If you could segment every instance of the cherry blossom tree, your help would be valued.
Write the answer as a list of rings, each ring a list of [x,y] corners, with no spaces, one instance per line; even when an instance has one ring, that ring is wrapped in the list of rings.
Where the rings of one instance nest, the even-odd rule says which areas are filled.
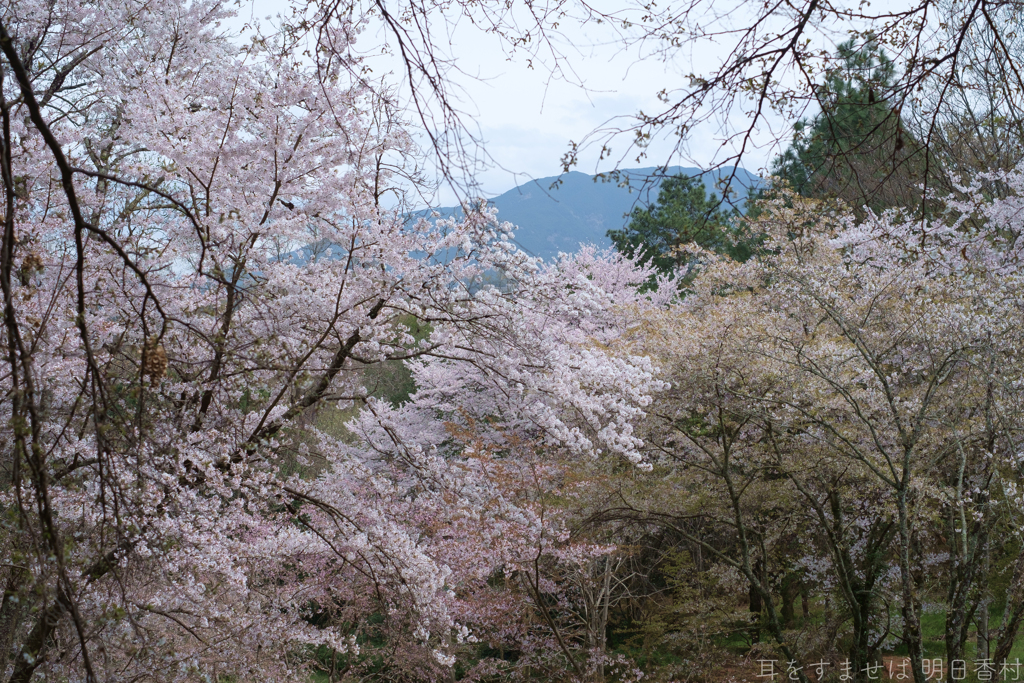
[[[946,640],[953,658],[962,652],[968,625],[982,598],[985,561],[996,497],[1017,508],[1015,498],[998,495],[997,479],[1016,480],[1019,362],[1020,171],[999,176],[1015,193],[1008,199],[991,201],[981,189],[988,177],[960,190],[968,200],[947,199],[948,213],[923,224],[895,211],[857,223],[842,207],[812,202],[784,190],[764,205],[755,229],[766,236],[765,254],[742,265],[705,253],[701,272],[682,305],[654,315],[630,352],[651,354],[674,388],[658,400],[645,436],[656,465],[684,468],[700,490],[719,491],[721,504],[694,503],[666,515],[669,520],[699,515],[729,531],[734,543],[716,545],[690,533],[691,540],[743,574],[763,601],[771,634],[787,659],[798,659],[776,613],[772,588],[755,564],[778,537],[779,507],[803,501],[816,532],[808,557],[831,576],[854,624],[850,660],[867,661],[882,644],[877,635],[889,632],[881,598],[888,592],[902,606],[901,638],[908,646],[917,680],[923,680],[920,615],[922,598],[942,544],[948,544],[945,577],[950,613]],[[948,519],[948,531],[929,522]]]
[[[635,290],[651,274],[614,255],[587,254],[545,269],[516,251],[493,215],[471,211],[463,221],[407,222],[402,207],[386,208],[381,197],[402,185],[391,167],[415,151],[407,127],[377,95],[351,75],[358,65],[338,59],[308,59],[302,32],[282,31],[241,45],[224,27],[231,7],[219,2],[27,2],[0,10],[0,163],[4,192],[0,279],[4,299],[3,448],[3,599],[0,605],[0,671],[18,683],[40,675],[88,680],[295,680],[328,651],[332,676],[355,675],[376,661],[361,654],[376,639],[388,642],[387,666],[426,679],[445,678],[460,644],[472,639],[463,605],[509,557],[521,562],[549,531],[527,504],[507,499],[467,448],[456,448],[450,425],[487,418],[487,447],[500,448],[502,433],[579,456],[608,452],[641,463],[634,423],[659,385],[648,360],[612,354],[607,347],[646,310],[666,303]],[[366,369],[394,360],[412,364],[419,388],[416,401],[398,409],[368,397],[363,381]],[[343,53],[363,26],[357,17],[325,27],[321,37]],[[351,410],[357,417],[347,429],[317,428],[319,412]],[[511,284],[504,292],[485,283],[495,271]],[[429,331],[424,338],[411,335],[411,320]]]
[[[656,274],[633,259],[588,247],[535,273],[521,272],[512,279],[513,299],[492,298],[508,310],[487,324],[501,323],[500,333],[475,325],[466,328],[449,353],[428,353],[410,362],[417,389],[408,402],[398,407],[373,399],[350,427],[380,459],[438,473],[437,483],[459,470],[458,486],[466,503],[457,537],[476,540],[444,544],[458,566],[473,569],[455,582],[465,588],[455,593],[466,624],[494,650],[518,652],[517,669],[588,678],[606,665],[631,669],[626,662],[607,657],[604,645],[613,564],[614,539],[597,540],[578,531],[587,506],[575,498],[572,472],[581,470],[578,461],[623,460],[645,469],[631,424],[643,417],[651,393],[664,387],[646,358],[622,356],[616,351],[625,333],[673,299],[677,282],[664,279],[658,291],[640,293]],[[504,577],[504,607],[496,608],[495,576]],[[452,499],[447,496],[437,504],[451,515]]]

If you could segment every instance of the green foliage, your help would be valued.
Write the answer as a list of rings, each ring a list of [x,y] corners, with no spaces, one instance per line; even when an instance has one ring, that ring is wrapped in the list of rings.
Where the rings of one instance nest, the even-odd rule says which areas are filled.
[[[412,373],[404,361],[395,359],[365,367],[363,383],[367,390],[369,395],[386,400],[396,406],[406,402],[416,389],[415,383]],[[429,326],[422,323],[412,316],[400,320],[416,343],[428,337],[431,331]]]
[[[737,210],[723,210],[721,201],[713,193],[709,196],[699,177],[679,175],[665,179],[661,186],[657,202],[649,208],[635,208],[631,215],[629,224],[621,230],[609,230],[608,235],[619,252],[631,257],[641,254],[640,263],[645,264],[651,263],[661,274],[668,274],[678,267],[687,265],[691,257],[682,251],[681,247],[693,243],[701,247],[742,261],[748,259],[752,251],[752,244],[742,237]]]
[[[866,206],[877,212],[895,206],[913,206],[921,201],[920,185],[924,180],[927,166],[923,149],[904,126],[898,112],[889,107],[887,99],[895,87],[896,72],[892,61],[874,39],[858,44],[852,40],[839,45],[833,67],[815,91],[821,110],[811,121],[799,121],[794,126],[794,139],[790,147],[772,162],[771,173],[786,180],[797,193],[809,198],[841,198],[857,211]]]
[[[794,126],[794,144],[773,162],[772,173],[787,180],[793,189],[804,196],[819,197],[834,175],[840,172],[835,163],[840,157],[863,152],[872,144],[872,138],[881,132],[890,114],[886,103],[875,94],[887,91],[891,87],[894,74],[892,62],[876,44],[870,43],[858,49],[852,40],[839,46],[837,56],[841,67],[830,73],[818,91],[818,99],[822,110],[811,122],[799,121]]]
[[[719,667],[725,654],[721,644],[737,633],[747,632],[749,625],[747,614],[724,581],[722,573],[698,567],[690,551],[679,549],[666,554],[652,578],[663,584],[659,595],[646,601],[638,612],[641,617],[613,625],[612,641],[648,672],[660,671],[660,679],[706,681],[714,680],[713,672]]]
[[[415,382],[411,372],[404,362],[400,360],[390,360],[369,366],[364,370],[364,383],[369,395],[385,400],[396,406],[408,401],[411,394],[415,392]]]

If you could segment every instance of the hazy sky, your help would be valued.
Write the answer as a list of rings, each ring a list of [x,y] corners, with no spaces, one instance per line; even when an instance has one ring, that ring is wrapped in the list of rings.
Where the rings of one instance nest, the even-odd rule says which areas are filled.
[[[701,53],[674,51],[671,64],[655,59],[641,59],[641,49],[626,49],[606,24],[583,29],[570,20],[564,21],[553,41],[566,58],[560,63],[569,78],[551,77],[549,59],[539,59],[531,70],[525,53],[509,57],[500,41],[463,20],[449,28],[442,50],[455,60],[460,72],[449,75],[459,88],[459,108],[465,113],[464,122],[484,144],[488,159],[475,177],[484,196],[494,196],[530,179],[558,175],[562,170],[560,161],[572,141],[580,142],[586,135],[617,117],[627,117],[639,111],[652,112],[658,108],[657,91],[685,86],[687,73],[706,71],[714,62],[717,49],[714,45],[703,46]],[[650,146],[646,160],[636,161],[637,150],[630,151],[628,134],[613,142],[610,158],[598,162],[598,145],[581,155],[575,170],[590,173],[621,167],[653,166],[668,162],[684,165],[708,165],[724,157],[718,126],[709,124],[691,133],[688,141],[690,158],[670,158],[671,144],[665,139]],[[250,8],[242,8],[241,15],[263,19],[280,11],[283,5],[267,0],[257,0]],[[778,149],[769,146],[749,152],[742,165],[757,173]],[[377,75],[401,71],[398,61],[377,57],[371,63]],[[384,34],[369,30],[357,42],[363,50],[378,45]],[[455,198],[451,191],[442,191],[437,203],[444,204]],[[789,127],[779,120],[776,133]],[[774,135],[767,132],[762,139],[768,142]]]
[[[469,115],[465,120],[478,131],[492,162],[477,178],[485,195],[494,196],[530,179],[558,175],[561,171],[561,157],[570,149],[570,141],[579,142],[592,131],[617,119],[621,125],[629,125],[626,119],[639,111],[654,112],[660,105],[655,94],[664,88],[673,89],[687,84],[686,73],[707,70],[714,62],[716,48],[712,45],[701,55],[676,51],[672,64],[653,58],[643,59],[639,48],[626,48],[601,26],[583,30],[567,21],[555,43],[564,55],[565,78],[552,77],[546,63],[535,62],[531,70],[524,55],[507,56],[498,40],[462,23],[454,28],[450,51],[463,74],[452,74],[462,90],[461,107]],[[672,144],[667,140],[657,141],[649,148],[647,158],[637,161],[638,150],[629,150],[630,133],[612,142],[612,154],[600,163],[598,144],[582,154],[575,169],[586,173],[642,166],[657,166],[670,160]],[[724,156],[718,126],[708,124],[691,135],[688,141],[690,159],[671,158],[673,165],[710,165]],[[742,165],[755,172],[768,164],[774,149],[767,148],[751,152]]]

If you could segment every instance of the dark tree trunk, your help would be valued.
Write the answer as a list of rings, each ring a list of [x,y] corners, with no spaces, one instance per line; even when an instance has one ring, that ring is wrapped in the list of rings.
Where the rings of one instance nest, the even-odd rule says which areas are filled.
[[[749,589],[749,608],[751,623],[751,640],[754,644],[760,642],[760,631],[761,615],[763,608],[763,603],[760,591],[752,582]],[[755,574],[759,577],[763,575],[763,561],[759,559],[755,562],[754,569]]]
[[[1024,553],[1020,553],[1016,561],[1012,577],[1006,593],[1006,599],[1002,623],[995,633],[996,647],[992,660],[999,662],[1007,659],[1012,648],[1024,616]]]
[[[789,573],[783,579],[781,590],[781,617],[783,628],[793,628],[795,619],[795,601],[798,594],[799,580],[795,574]]]

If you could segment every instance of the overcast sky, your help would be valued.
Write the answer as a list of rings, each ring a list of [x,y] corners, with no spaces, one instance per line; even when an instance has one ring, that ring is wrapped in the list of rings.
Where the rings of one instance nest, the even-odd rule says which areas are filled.
[[[618,117],[631,116],[638,111],[653,112],[658,108],[657,91],[685,86],[688,72],[706,72],[714,63],[716,46],[703,46],[701,54],[675,52],[672,64],[654,59],[642,59],[639,49],[625,49],[606,25],[583,29],[569,20],[564,22],[554,42],[566,57],[562,65],[569,79],[552,78],[548,60],[537,61],[531,70],[524,54],[509,58],[499,41],[463,21],[450,30],[445,51],[455,59],[461,73],[450,75],[459,87],[459,107],[466,115],[463,120],[484,144],[489,158],[476,175],[482,195],[495,196],[529,180],[560,174],[562,157],[569,149],[571,141],[579,142],[590,133]],[[638,162],[636,150],[629,151],[629,135],[613,141],[611,157],[599,163],[597,146],[582,154],[575,169],[586,173],[667,163],[706,166],[724,157],[719,127],[709,124],[691,133],[688,142],[690,158],[670,158],[670,140],[657,141],[649,148],[647,158]],[[779,149],[769,145],[747,153],[743,167],[758,173]],[[275,14],[281,6],[267,0],[257,0],[250,10],[243,8],[242,15],[247,19],[250,11],[259,20]],[[402,73],[397,60],[376,57],[371,63],[377,76],[389,72]],[[373,48],[384,36],[368,29],[358,41],[363,49]],[[789,126],[779,120],[774,133],[765,131],[761,139],[766,144]],[[443,190],[436,203],[450,203],[455,194]]]
[[[655,94],[664,88],[672,89],[685,85],[687,72],[707,70],[711,64],[700,64],[700,55],[676,54],[673,64],[654,59],[641,59],[641,52],[610,41],[607,32],[568,27],[558,41],[566,59],[568,79],[553,78],[543,64],[530,69],[522,55],[508,60],[496,38],[459,25],[451,50],[464,74],[454,76],[463,91],[461,105],[471,126],[475,125],[492,163],[477,176],[484,194],[492,197],[530,179],[559,175],[562,157],[570,149],[570,141],[579,142],[595,130],[612,122],[628,125],[626,119],[640,111],[651,113],[661,106]],[[673,164],[707,166],[724,157],[718,127],[710,124],[694,132],[688,140],[689,158],[671,158],[672,143],[664,138],[647,149],[647,158],[637,161],[638,150],[630,149],[631,133],[612,142],[612,154],[601,163],[598,144],[583,153],[575,169],[587,173],[642,166],[656,166],[671,160]],[[755,172],[767,165],[773,153],[771,146],[750,153],[742,165]],[[714,58],[713,45],[704,58]]]

